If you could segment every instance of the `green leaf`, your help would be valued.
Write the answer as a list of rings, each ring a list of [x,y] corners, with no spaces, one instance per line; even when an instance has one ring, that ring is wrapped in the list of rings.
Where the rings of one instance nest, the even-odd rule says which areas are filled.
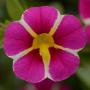
[[[90,65],[85,63],[82,67],[80,67],[77,73],[77,75],[83,82],[83,84],[84,82],[86,86],[87,85],[89,89],[90,87]]]
[[[2,28],[0,28],[0,48],[2,48],[2,44],[4,32],[4,29]]]
[[[6,0],[6,5],[8,13],[12,20],[13,18],[15,20],[20,19],[20,17],[22,13],[24,10],[19,1],[20,0]]]

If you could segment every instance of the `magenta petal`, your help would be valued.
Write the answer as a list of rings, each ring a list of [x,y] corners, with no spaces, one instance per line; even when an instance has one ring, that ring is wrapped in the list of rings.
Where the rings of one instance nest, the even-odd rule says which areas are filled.
[[[90,44],[90,25],[86,27],[86,32],[87,40],[87,44]]]
[[[30,47],[33,39],[23,27],[17,22],[13,22],[7,27],[4,37],[4,49],[6,53],[6,54],[10,56],[18,53]]]
[[[84,47],[86,43],[86,36],[81,24],[80,25],[80,21],[75,17],[71,15],[66,15],[61,23],[54,36],[55,42],[60,45],[67,48],[75,49],[79,49]]]
[[[49,71],[51,75],[51,77],[52,77],[54,81],[58,81],[63,80],[68,78],[75,73],[77,69],[79,66],[80,61],[78,57],[77,57],[72,54],[68,53],[64,51],[59,50],[51,49],[51,56],[52,54],[51,62],[49,67]]]
[[[90,0],[79,0],[79,12],[82,17],[82,18],[86,19],[84,18],[89,18],[90,16],[90,10],[89,12],[90,8]]]
[[[30,53],[26,55],[20,59],[15,62],[14,61],[13,67],[14,73],[15,71],[16,76],[30,83],[36,83],[42,81],[44,78],[44,66],[42,60],[42,58],[40,56],[38,51],[36,50],[35,50]]]
[[[39,34],[42,33],[48,33],[53,25],[57,17],[57,10],[53,7],[43,6],[41,7],[33,7],[25,11],[23,15],[24,16],[24,20],[28,23],[35,32]]]
[[[83,29],[80,29],[76,30],[76,31],[72,33],[67,35],[68,36],[63,37],[60,39],[60,43],[59,44],[65,47],[72,48],[73,49],[77,49],[84,48],[84,47],[86,43],[85,40],[86,42],[85,38],[86,40],[85,33],[84,31],[81,30]],[[59,41],[58,40],[58,42],[59,42]]]
[[[35,86],[37,89],[38,90],[52,90],[52,88],[54,84],[54,82],[48,79],[45,80],[39,83],[35,84]]]

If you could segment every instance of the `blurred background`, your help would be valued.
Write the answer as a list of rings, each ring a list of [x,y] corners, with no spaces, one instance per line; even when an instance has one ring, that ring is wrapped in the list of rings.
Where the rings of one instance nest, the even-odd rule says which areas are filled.
[[[6,56],[2,48],[3,36],[4,30],[5,32],[5,28],[9,23],[11,21],[12,21],[20,19],[20,17],[22,13],[24,10],[33,6],[49,5],[54,6],[59,9],[62,14],[72,14],[78,17],[79,19],[80,17],[78,11],[78,1],[80,0],[0,0],[0,90],[35,90],[30,88],[31,86],[32,88],[32,84],[26,84],[28,83],[17,78],[14,74],[12,70],[12,60]],[[66,85],[70,85],[68,86],[72,89],[71,90],[90,90],[90,47],[88,44],[85,49],[79,53],[81,60],[80,68],[78,69],[77,73],[68,79],[64,81],[60,82],[58,82],[58,86],[59,85],[62,83]],[[24,87],[29,87],[29,89],[21,89]],[[57,87],[52,90],[58,90]],[[70,89],[62,89],[64,90],[68,90]]]

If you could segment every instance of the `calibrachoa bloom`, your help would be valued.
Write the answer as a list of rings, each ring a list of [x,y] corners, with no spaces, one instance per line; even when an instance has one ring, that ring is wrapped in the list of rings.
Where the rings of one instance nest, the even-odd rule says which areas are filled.
[[[60,83],[56,83],[49,80],[46,80],[44,81],[37,84],[36,84],[35,88],[36,86],[36,90],[72,90],[70,86],[68,84]]]
[[[20,89],[18,90],[73,90],[71,86],[65,83],[54,82],[50,80],[47,80],[47,79],[39,83],[35,84],[32,85],[28,84],[27,85]]]
[[[90,10],[89,12],[90,6],[90,0],[79,0],[79,11],[80,15],[82,18],[85,24],[86,24],[86,29],[85,27],[86,31],[87,39],[87,43],[90,44]]]
[[[39,83],[35,84],[34,83],[34,87],[36,87],[36,90],[54,90],[55,87],[54,86],[58,84],[50,80],[47,79]]]
[[[60,81],[66,79],[76,72],[76,71],[79,66],[80,61],[79,57],[77,53],[84,47],[85,43],[85,34],[79,20],[74,16],[72,15],[61,15],[58,10],[53,7],[43,6],[41,7],[33,7],[25,11],[22,15],[21,19],[18,21],[12,22],[7,28],[5,33],[4,42],[4,49],[7,55],[8,56],[13,59],[14,59],[13,64],[13,70],[18,77],[28,82],[35,83],[39,82],[47,78],[48,78],[54,81]]]

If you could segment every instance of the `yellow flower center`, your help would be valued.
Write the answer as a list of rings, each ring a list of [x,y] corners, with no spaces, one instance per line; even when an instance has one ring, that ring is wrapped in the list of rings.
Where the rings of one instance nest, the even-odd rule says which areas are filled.
[[[54,47],[54,40],[52,36],[48,34],[44,33],[43,34],[37,35],[37,36],[33,41],[33,48],[35,49],[39,49],[39,52],[42,57],[44,61],[44,63],[49,63],[50,59],[50,56],[49,47]]]

